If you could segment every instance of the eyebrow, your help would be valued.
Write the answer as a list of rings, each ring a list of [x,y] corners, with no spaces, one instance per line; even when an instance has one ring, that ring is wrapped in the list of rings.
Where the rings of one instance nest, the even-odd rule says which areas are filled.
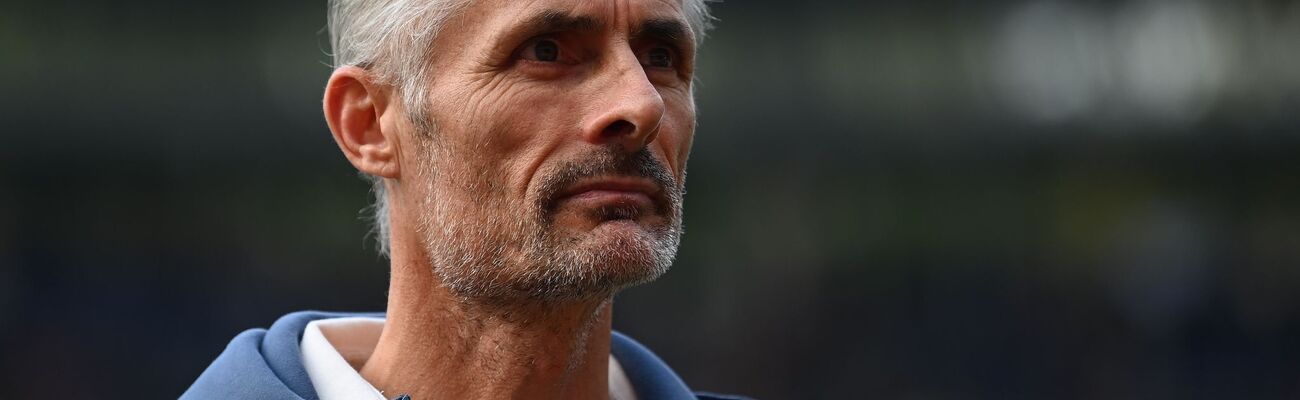
[[[575,31],[584,32],[597,31],[604,27],[602,22],[594,18],[586,16],[575,16],[562,11],[554,10],[546,10],[530,18],[522,24],[522,30],[534,35],[549,32]]]
[[[693,42],[690,31],[685,24],[678,20],[674,19],[651,19],[642,23],[641,25],[632,35],[633,40],[649,38],[664,41],[676,46],[680,50],[690,50],[693,46]]]

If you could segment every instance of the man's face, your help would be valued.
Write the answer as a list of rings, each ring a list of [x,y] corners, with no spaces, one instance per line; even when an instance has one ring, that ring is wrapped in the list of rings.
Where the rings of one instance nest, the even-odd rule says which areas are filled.
[[[681,230],[682,190],[695,121],[691,84],[695,49],[680,0],[488,0],[473,2],[446,24],[434,42],[430,70],[428,115],[410,117],[434,128],[404,136],[406,151],[400,185],[416,199],[408,204],[419,217],[419,234],[435,272],[452,291],[463,297],[490,300],[599,298],[626,286],[651,280],[666,271],[675,255]]]

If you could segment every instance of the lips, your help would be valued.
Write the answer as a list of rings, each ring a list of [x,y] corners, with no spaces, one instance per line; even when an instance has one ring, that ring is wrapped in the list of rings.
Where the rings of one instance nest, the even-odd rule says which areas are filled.
[[[559,202],[572,201],[602,203],[623,203],[627,202],[638,203],[648,206],[653,206],[662,192],[662,188],[646,178],[622,176],[607,176],[584,179],[576,183],[560,193],[558,197]]]
[[[680,196],[676,181],[665,165],[657,160],[646,147],[629,154],[620,146],[611,145],[541,168],[535,173],[539,180],[536,186],[536,205],[545,218],[554,218],[559,208],[570,207],[581,210],[585,213],[607,214],[611,210],[620,211],[621,215],[643,214],[648,212],[670,216],[677,215]]]

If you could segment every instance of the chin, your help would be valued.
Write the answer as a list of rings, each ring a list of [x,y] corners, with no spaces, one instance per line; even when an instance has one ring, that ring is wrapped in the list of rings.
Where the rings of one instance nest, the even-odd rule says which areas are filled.
[[[651,227],[635,220],[614,220],[601,222],[589,231],[582,234],[573,241],[573,246],[565,251],[572,272],[589,277],[591,283],[614,291],[654,280],[667,271],[675,256],[678,243],[677,231]]]
[[[668,218],[650,213],[622,217],[565,210],[546,222],[525,226],[528,233],[520,236],[501,233],[508,224],[484,224],[481,231],[461,231],[437,238],[427,237],[434,271],[446,286],[462,298],[484,302],[507,303],[523,301],[594,299],[608,297],[628,287],[652,281],[667,271],[676,254],[680,233],[678,225]],[[437,233],[441,229],[428,229]]]
[[[606,266],[613,268],[621,266],[632,268],[639,265],[649,266],[654,263],[654,235],[652,230],[633,220],[603,221],[586,232],[579,233],[573,242],[573,247],[567,251],[579,258],[586,258],[591,261],[583,262],[599,269]]]
[[[619,221],[608,221],[600,223],[588,232],[577,245],[594,256],[594,269],[622,270],[630,274],[636,274],[638,270],[658,276],[655,271],[667,270],[669,264],[672,264],[672,257],[676,256],[677,238],[675,230],[658,229],[630,219],[619,219]]]

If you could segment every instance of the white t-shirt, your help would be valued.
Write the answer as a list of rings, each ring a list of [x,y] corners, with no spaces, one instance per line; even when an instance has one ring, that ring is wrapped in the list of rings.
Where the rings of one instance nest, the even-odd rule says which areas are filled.
[[[396,392],[387,397],[362,377],[358,371],[373,353],[383,328],[385,320],[381,318],[367,317],[346,317],[315,320],[306,326],[301,342],[301,350],[303,365],[321,400],[344,400],[365,399],[388,400],[401,394]],[[630,382],[618,362],[611,355],[609,359],[609,386],[611,400],[637,400]]]

